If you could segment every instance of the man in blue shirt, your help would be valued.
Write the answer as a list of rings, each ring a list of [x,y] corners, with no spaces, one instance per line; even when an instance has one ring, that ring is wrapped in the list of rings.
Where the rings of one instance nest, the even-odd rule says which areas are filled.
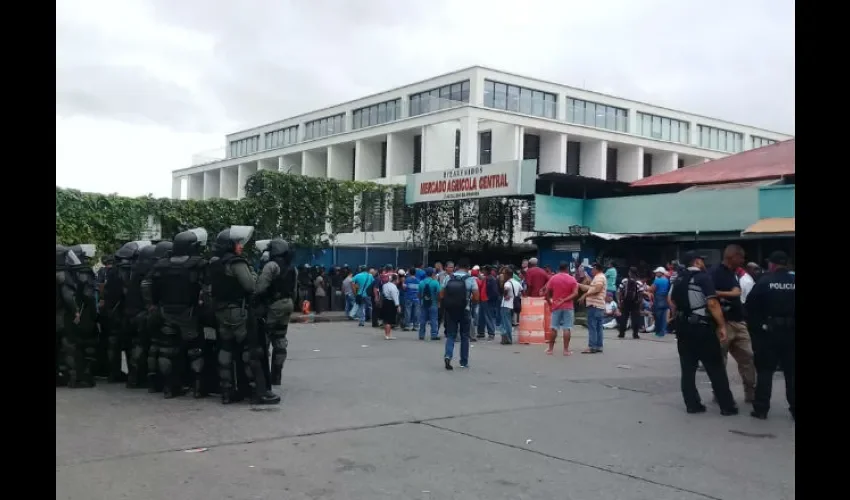
[[[426,325],[431,324],[431,340],[439,340],[438,312],[440,292],[441,288],[438,281],[433,278],[435,271],[433,268],[427,268],[424,272],[425,277],[418,286],[418,295],[420,302],[421,309],[419,327],[419,339],[424,341],[425,335]]]
[[[441,292],[446,332],[446,340],[444,362],[446,370],[453,370],[451,362],[455,342],[459,333],[461,342],[460,363],[461,368],[468,368],[471,321],[471,304],[479,301],[479,293],[476,280],[469,273],[469,261],[466,257],[458,261],[457,270],[447,280]],[[456,283],[460,283],[465,289],[459,291]]]
[[[669,309],[667,298],[670,288],[670,282],[666,275],[666,269],[660,266],[654,270],[655,278],[651,287],[654,297],[653,306],[653,310],[655,321],[655,336],[662,337],[666,334],[668,313]]]
[[[358,311],[359,327],[364,326],[367,310],[370,316],[374,316],[372,309],[372,288],[374,281],[375,269],[366,270],[365,266],[361,266],[361,271],[352,279],[352,283],[355,289],[355,301],[359,306]]]
[[[405,278],[404,297],[404,319],[402,325],[404,331],[412,330],[419,331],[419,301],[418,290],[420,283],[420,273],[424,274],[421,270],[411,269],[409,275]]]

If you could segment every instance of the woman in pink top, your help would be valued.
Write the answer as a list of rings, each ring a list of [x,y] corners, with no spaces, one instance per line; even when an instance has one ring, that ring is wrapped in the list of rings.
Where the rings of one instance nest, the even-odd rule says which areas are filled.
[[[563,341],[564,345],[563,356],[571,355],[569,348],[571,333],[575,318],[574,301],[578,295],[579,289],[578,282],[569,273],[569,263],[561,262],[559,266],[559,272],[550,279],[544,288],[546,299],[551,309],[551,336],[546,354],[551,356],[556,341],[558,330],[562,330]]]

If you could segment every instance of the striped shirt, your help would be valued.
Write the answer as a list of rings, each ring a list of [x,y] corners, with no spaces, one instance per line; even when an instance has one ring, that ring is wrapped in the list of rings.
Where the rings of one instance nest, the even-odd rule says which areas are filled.
[[[605,306],[605,298],[607,286],[607,280],[603,272],[597,272],[593,278],[590,286],[599,288],[599,291],[595,293],[588,293],[586,296],[586,305],[589,307],[595,307],[604,310]]]

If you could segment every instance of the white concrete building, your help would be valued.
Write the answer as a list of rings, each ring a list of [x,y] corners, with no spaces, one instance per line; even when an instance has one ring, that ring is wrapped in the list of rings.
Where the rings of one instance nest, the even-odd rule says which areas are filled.
[[[196,157],[194,166],[173,171],[172,197],[198,199],[243,197],[246,178],[260,169],[270,169],[312,176],[406,185],[406,175],[527,159],[538,160],[538,173],[554,172],[627,182],[791,138],[792,136],[476,66],[345,103],[227,135],[224,158],[211,161],[209,157]],[[405,233],[391,230],[391,214],[387,212],[385,230],[370,233],[367,238],[357,232],[339,236],[338,244],[385,244],[406,242]]]

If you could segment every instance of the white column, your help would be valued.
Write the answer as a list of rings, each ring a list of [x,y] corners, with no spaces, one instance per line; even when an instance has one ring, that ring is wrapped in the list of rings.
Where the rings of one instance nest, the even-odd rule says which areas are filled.
[[[282,173],[285,169],[284,156],[279,156],[277,159],[277,171]]]
[[[220,187],[221,169],[216,169],[214,170],[208,170],[203,172],[204,178],[203,182],[204,184],[204,190],[203,199],[210,199],[220,197]]]
[[[182,184],[182,180],[186,177],[182,176],[177,177],[172,177],[172,192],[171,199],[181,199]]]
[[[239,171],[243,165],[238,166],[222,168],[220,171],[220,186],[219,197],[226,199],[235,199],[238,195]]]
[[[664,152],[653,154],[653,175],[674,171],[678,168],[678,153],[674,152]]]
[[[629,146],[618,146],[618,168],[617,176],[619,181],[630,183],[643,178],[643,169],[644,151],[643,147],[637,146],[633,147]]]
[[[460,129],[461,134],[460,147],[460,167],[468,167],[478,165],[478,121],[477,117],[471,116],[461,118]]]
[[[607,141],[603,140],[581,142],[580,161],[580,175],[605,180],[606,178],[607,152]]]
[[[483,106],[483,75],[477,68],[472,71],[470,79],[470,89],[469,104],[476,106]]]
[[[201,200],[204,196],[204,189],[205,173],[197,173],[188,175],[187,199],[196,200]]]
[[[540,164],[538,169],[540,173],[566,173],[567,144],[568,138],[567,134],[559,133],[543,133],[541,136]]]

